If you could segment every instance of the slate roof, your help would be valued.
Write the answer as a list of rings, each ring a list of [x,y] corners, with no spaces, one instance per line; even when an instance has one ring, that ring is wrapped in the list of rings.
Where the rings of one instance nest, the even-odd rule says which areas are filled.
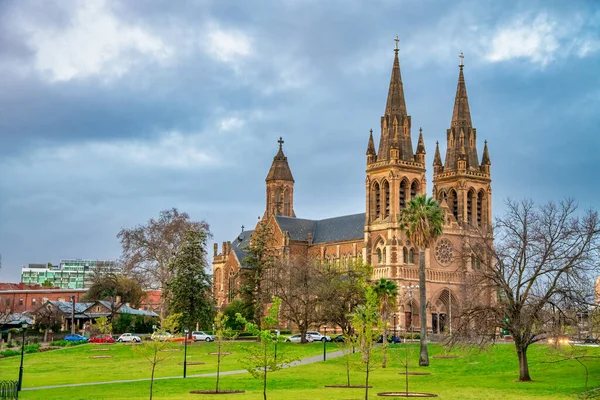
[[[56,301],[51,300],[47,302],[58,308],[61,312],[70,314],[72,310],[72,302]],[[75,313],[83,313],[90,307],[96,303],[94,302],[75,302]]]
[[[250,245],[250,238],[254,230],[247,230],[249,231],[244,231],[239,234],[231,243],[231,248],[234,252],[241,266],[243,266],[243,260],[248,253],[242,250]]]
[[[121,313],[135,315],[140,315],[154,317],[158,317],[158,314],[154,313],[155,312],[150,311],[135,309],[126,305],[122,305],[117,312]]]
[[[281,216],[277,216],[276,220],[281,230],[289,232],[290,240],[307,240],[308,233],[312,233],[313,240],[313,244],[354,240],[364,238],[364,226],[366,215],[365,213],[356,214],[337,217],[320,220],[313,220],[303,219]]]

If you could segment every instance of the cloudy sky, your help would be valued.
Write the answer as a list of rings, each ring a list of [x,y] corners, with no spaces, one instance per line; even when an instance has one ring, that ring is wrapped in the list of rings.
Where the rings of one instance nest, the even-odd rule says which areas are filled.
[[[392,0],[370,1],[338,0],[225,1],[0,0],[0,251],[2,258],[0,281],[19,281],[21,264],[58,261],[62,258],[112,259],[120,255],[117,232],[157,216],[160,210],[175,207],[209,223],[216,242],[233,239],[243,224],[250,228],[264,211],[264,181],[281,136],[295,180],[295,211],[300,218],[322,218],[364,211],[365,152],[370,128],[378,129],[386,98],[393,57],[394,35],[400,36],[400,58],[408,112],[412,115],[414,144],[420,125],[424,132],[429,167],[438,139],[444,152],[458,75],[458,53],[465,52],[465,75],[480,152],[487,138],[492,162],[494,214],[500,214],[504,199],[530,197],[540,202],[573,195],[582,207],[598,207],[600,154],[600,5],[594,1],[454,1]]]

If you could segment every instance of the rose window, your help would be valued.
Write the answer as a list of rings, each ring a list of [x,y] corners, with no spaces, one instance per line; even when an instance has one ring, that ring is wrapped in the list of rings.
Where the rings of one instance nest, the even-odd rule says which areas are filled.
[[[443,265],[448,265],[452,262],[453,256],[453,247],[451,242],[447,239],[442,239],[437,242],[435,249],[435,256],[439,263]]]

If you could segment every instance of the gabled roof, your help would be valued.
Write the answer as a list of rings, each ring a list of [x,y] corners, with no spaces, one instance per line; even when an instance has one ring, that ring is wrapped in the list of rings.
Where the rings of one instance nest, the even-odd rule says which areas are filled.
[[[158,317],[158,314],[154,313],[155,312],[150,311],[135,309],[124,304],[119,308],[118,313],[136,315],[140,315],[152,317]]]
[[[364,226],[366,215],[365,213],[356,214],[337,217],[320,220],[311,220],[280,216],[276,216],[276,220],[281,230],[289,232],[291,240],[306,241],[310,232],[312,235],[312,243],[315,244],[355,240],[364,238]]]
[[[73,306],[71,302],[49,300],[48,303],[58,308],[60,312],[67,313],[71,313]],[[74,306],[75,313],[83,313],[89,308],[95,304],[94,302],[77,302]]]
[[[235,254],[241,266],[243,265],[243,260],[247,254],[243,249],[249,246],[250,242],[250,238],[254,230],[250,230],[246,231],[242,231],[231,243],[231,247]]]

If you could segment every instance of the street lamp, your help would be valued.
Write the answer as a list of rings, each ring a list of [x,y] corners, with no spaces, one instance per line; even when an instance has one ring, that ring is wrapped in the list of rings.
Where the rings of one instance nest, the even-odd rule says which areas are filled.
[[[393,329],[394,334],[393,341],[395,344],[396,340],[396,318],[397,314],[395,312],[393,315],[394,327],[394,331]]]
[[[187,357],[187,342],[189,329],[185,328],[187,329],[184,329],[185,336],[184,339],[184,361],[183,378],[186,378]]]
[[[20,367],[18,385],[17,391],[21,391],[22,386],[23,374],[23,366],[24,350],[26,334],[26,330],[28,326],[27,322],[22,324],[23,332],[22,345],[21,352],[21,356]]]
[[[326,342],[327,344],[326,333],[327,325],[325,324],[323,325],[324,329],[323,346],[323,360],[326,361]]]

